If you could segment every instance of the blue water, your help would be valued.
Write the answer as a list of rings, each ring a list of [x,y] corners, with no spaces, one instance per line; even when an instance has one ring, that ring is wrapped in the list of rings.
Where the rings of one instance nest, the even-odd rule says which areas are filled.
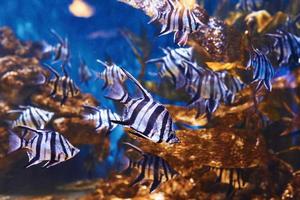
[[[96,59],[106,60],[109,56],[116,63],[124,67],[136,77],[138,76],[140,67],[138,62],[125,39],[120,34],[118,31],[125,28],[140,36],[141,30],[147,32],[149,40],[153,44],[153,49],[151,57],[157,57],[161,55],[160,46],[174,46],[171,35],[164,37],[157,37],[160,28],[153,25],[147,25],[149,18],[142,12],[115,0],[87,0],[86,2],[96,10],[95,14],[89,18],[82,18],[76,17],[70,12],[68,6],[73,2],[70,0],[9,0],[7,1],[1,0],[0,3],[1,10],[0,15],[0,26],[7,26],[11,27],[18,37],[23,40],[32,40],[39,41],[44,40],[51,44],[55,44],[57,42],[54,37],[50,34],[49,29],[53,29],[64,37],[68,37],[70,43],[72,55],[71,59],[72,67],[70,71],[72,77],[80,87],[82,92],[91,93],[104,106],[113,109],[113,102],[104,98],[101,88],[104,82],[92,80],[88,86],[79,83],[78,72],[79,61],[78,58],[79,53],[83,57],[90,68],[96,71],[102,71],[103,67],[96,62]],[[80,154],[73,159],[65,163],[46,170],[37,166],[30,169],[15,172],[14,178],[6,183],[7,188],[6,191],[25,191],[19,189],[24,184],[28,185],[24,189],[27,193],[34,188],[41,191],[46,187],[53,189],[56,184],[81,179],[91,178],[90,173],[84,168],[83,163],[89,156],[91,146],[82,146]],[[123,136],[123,131],[121,127],[111,133],[110,140],[111,140],[109,156],[103,162],[97,163],[92,173],[93,178],[106,176],[119,154],[118,143],[119,139]],[[90,40],[89,35],[95,32],[101,32],[103,36]],[[28,180],[32,176],[37,177],[28,182]],[[167,100],[160,99],[166,102]]]
[[[85,1],[95,8],[95,15],[89,18],[80,18],[76,17],[69,12],[68,6],[73,1],[67,0],[0,0],[0,26],[8,26],[12,28],[18,37],[24,40],[34,40],[39,41],[44,40],[52,44],[56,42],[52,35],[50,34],[49,29],[54,29],[61,35],[69,38],[72,54],[72,65],[71,74],[83,92],[92,93],[103,106],[111,108],[114,106],[112,102],[104,98],[101,89],[103,82],[99,81],[91,81],[88,87],[79,83],[77,71],[78,71],[78,55],[80,54],[85,60],[88,66],[97,71],[103,70],[103,67],[96,63],[96,59],[100,59],[104,60],[110,56],[115,63],[124,67],[136,77],[138,76],[140,69],[138,62],[125,39],[119,34],[119,30],[125,28],[139,35],[142,29],[147,32],[149,40],[153,46],[151,58],[157,57],[163,55],[158,47],[174,46],[172,34],[162,37],[157,37],[160,28],[153,25],[147,25],[149,18],[141,11],[135,9],[116,0],[87,0]],[[46,171],[35,166],[34,170],[29,170],[25,173],[21,172],[15,176],[22,176],[25,182],[32,176],[42,177],[46,180],[51,179],[54,183],[89,177],[82,165],[83,160],[88,156],[90,146],[81,147],[81,153],[75,159]],[[110,135],[111,143],[110,153],[105,161],[97,165],[95,171],[95,177],[104,177],[114,162],[119,152],[117,143],[123,134],[122,128],[118,128]],[[218,0],[206,0],[205,7],[210,14],[214,14]],[[105,36],[93,39],[89,39],[89,35],[95,32],[100,32]],[[164,103],[168,103],[168,100],[159,97],[155,95],[156,99],[160,100]],[[237,0],[232,0],[230,6],[233,8]],[[44,185],[39,182],[32,185],[36,187]],[[149,71],[153,71],[154,66],[148,66]],[[147,74],[146,79],[153,79],[153,77]],[[20,186],[24,182],[19,182]],[[54,173],[56,177],[53,178]]]

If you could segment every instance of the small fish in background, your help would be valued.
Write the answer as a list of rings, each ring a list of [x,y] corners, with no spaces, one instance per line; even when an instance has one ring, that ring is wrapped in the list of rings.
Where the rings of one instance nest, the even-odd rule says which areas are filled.
[[[182,61],[191,61],[193,60],[192,56],[193,50],[193,48],[189,47],[191,48],[180,48],[172,49],[170,48],[162,49],[165,55],[164,57],[149,60],[147,63],[161,63],[162,65],[158,74],[162,77],[170,78],[173,84],[175,85],[176,89],[179,89],[185,86],[186,84],[187,69],[186,64]]]
[[[84,107],[85,111],[83,115],[84,120],[92,122],[95,126],[96,131],[98,132],[104,130],[109,133],[110,132],[114,130],[117,126],[117,124],[111,122],[111,120],[120,120],[120,116],[109,109],[107,109],[96,107],[86,105],[82,106]]]
[[[78,71],[80,82],[85,84],[87,86],[89,81],[92,77],[92,73],[86,63],[84,59],[80,56],[79,57],[80,65]]]
[[[118,36],[118,32],[117,31],[112,29],[113,30],[99,30],[92,32],[87,35],[87,39],[91,40],[100,39],[110,39]]]
[[[154,17],[149,23],[158,20],[163,22],[163,26],[161,31],[160,36],[168,34],[175,31],[174,38],[174,42],[178,44],[179,46],[183,46],[187,43],[189,35],[203,27],[205,27],[208,20],[208,16],[204,9],[200,8],[197,4],[187,6],[180,1],[167,0],[168,10],[167,8],[165,12],[157,11]]]
[[[149,92],[143,88],[143,86],[129,73],[123,68],[119,67],[119,70],[122,70],[130,80],[132,80],[142,94],[142,98],[132,98],[128,95],[124,96],[125,97],[119,101],[124,104],[124,109],[122,119],[122,121],[112,120],[112,122],[126,126],[131,129],[130,133],[157,143],[165,142],[169,144],[179,143],[179,140],[176,136],[174,127],[172,119],[167,109],[161,104],[155,101]]]
[[[53,117],[55,113],[44,110],[36,107],[30,106],[19,106],[20,109],[7,111],[9,114],[14,113],[18,113],[20,114],[18,118],[12,122],[11,127],[11,128],[15,128],[19,126],[26,126],[35,129],[44,129],[46,125],[50,122]]]
[[[237,168],[226,168],[218,167],[204,166],[203,169],[203,173],[214,172],[217,178],[216,181],[216,183],[227,184],[230,186],[227,192],[227,197],[230,196],[235,189],[242,189],[246,187],[247,186],[247,182],[245,180],[245,170]]]
[[[123,83],[127,80],[127,76],[126,75],[118,66],[113,63],[109,63],[101,61],[102,60],[97,60],[98,63],[102,64],[105,68],[104,72],[98,73],[96,75],[97,77],[105,82],[102,88],[106,94],[104,96],[107,98],[118,101],[126,96],[128,96],[128,94],[123,86]]]
[[[197,117],[201,114],[209,114],[215,112],[221,102],[226,102],[228,96],[232,95],[223,81],[220,77],[218,73],[198,65],[197,63],[193,63],[184,61],[195,71],[199,74],[191,80],[194,80],[189,82],[187,89],[188,92],[192,97],[187,106],[191,108],[196,108],[197,112],[196,117]]]
[[[27,141],[20,137],[16,134],[10,130],[9,141],[9,153],[13,152],[20,149],[28,149],[27,156],[28,154],[29,162],[26,168],[45,162],[47,162],[42,166],[48,168],[54,166],[60,163],[68,160],[72,158],[77,154],[78,154],[80,150],[73,146],[67,139],[57,132],[49,130],[34,129],[24,126],[18,126],[21,128],[35,133],[35,136],[31,139]]]
[[[258,82],[258,84],[256,88],[256,90],[259,90],[262,86],[263,83],[266,88],[266,89],[270,91],[272,90],[272,86],[271,81],[274,76],[275,73],[272,64],[265,54],[261,52],[261,51],[257,49],[252,47],[252,51],[250,52],[250,56],[246,69],[248,69],[252,68],[253,70],[253,82]]]
[[[152,44],[149,38],[148,37],[148,33],[146,29],[142,25],[141,28],[140,35],[137,35],[129,30],[123,28],[120,32],[127,42],[132,50],[135,56],[141,67],[140,73],[138,77],[138,80],[142,81],[145,75],[146,71],[146,63],[149,58],[150,54],[151,54]]]
[[[284,30],[277,30],[276,32],[271,34],[267,34],[267,36],[271,37],[275,42],[273,44],[271,51],[274,51],[277,57],[277,60],[280,65],[280,66],[289,65],[294,63],[299,64],[300,62],[300,38],[293,34]]]
[[[221,71],[217,73],[219,74],[218,75],[222,81],[226,86],[227,88],[230,92],[227,93],[227,97],[225,98],[225,102],[229,104],[233,103],[235,99],[236,94],[242,90],[246,87],[246,84],[244,83],[237,77],[232,76],[231,74],[226,71]]]
[[[236,9],[246,12],[249,12],[261,10],[263,8],[265,1],[266,0],[239,0],[238,4],[236,5]]]
[[[156,155],[148,153],[143,152],[141,149],[129,143],[123,143],[127,146],[134,150],[139,154],[140,154],[141,158],[137,160],[131,160],[130,158],[126,157],[125,158],[123,162],[124,162],[125,170],[123,171],[127,171],[131,172],[133,170],[138,170],[139,174],[135,179],[130,185],[132,186],[144,181],[151,181],[152,183],[150,187],[150,193],[154,191],[158,188],[161,183],[166,182],[172,179],[173,179],[179,175],[179,173],[172,168],[168,163],[167,161],[160,157]]]
[[[284,23],[283,29],[287,30],[286,31],[291,33],[292,34],[296,35],[300,35],[300,14],[298,14],[298,15],[294,17],[290,16],[288,16],[288,17],[285,24]]]
[[[71,53],[69,45],[68,38],[63,39],[55,30],[51,29],[50,30],[51,34],[58,40],[58,44],[57,45],[52,47],[52,51],[54,54],[54,55],[53,59],[54,63],[61,62],[63,67],[64,65],[70,66],[70,61]]]
[[[48,64],[44,64],[45,67],[53,74],[54,74],[55,78],[48,81],[50,86],[52,89],[50,96],[54,97],[59,96],[61,96],[61,105],[63,105],[69,97],[74,97],[78,95],[79,95],[80,92],[79,89],[71,78],[69,77],[67,72],[63,66],[62,69],[63,67],[64,76],[60,76],[60,74],[49,65]]]

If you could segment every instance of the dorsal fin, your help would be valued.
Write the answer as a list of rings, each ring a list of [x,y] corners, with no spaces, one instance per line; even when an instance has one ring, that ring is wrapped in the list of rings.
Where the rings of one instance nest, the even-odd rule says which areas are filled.
[[[144,155],[145,154],[143,150],[136,146],[132,144],[127,142],[124,142],[122,143],[128,146],[142,155]]]
[[[60,76],[58,72],[49,65],[46,63],[42,64],[51,72],[58,78]]]
[[[50,29],[51,34],[55,36],[59,41],[60,44],[64,44],[64,40],[63,39],[54,29]]]
[[[111,66],[109,65],[105,62],[104,62],[99,59],[95,60],[106,68],[109,68]]]
[[[149,99],[153,99],[150,93],[145,89],[144,88],[131,74],[124,69],[125,68],[120,67],[120,69],[122,69],[125,74],[126,74],[129,79],[131,79],[140,90],[145,98]]]

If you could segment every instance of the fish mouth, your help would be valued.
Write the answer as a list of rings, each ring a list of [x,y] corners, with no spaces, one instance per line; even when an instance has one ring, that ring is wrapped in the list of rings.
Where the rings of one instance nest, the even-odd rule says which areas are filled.
[[[180,141],[178,137],[174,135],[175,136],[171,139],[170,139],[168,143],[171,144],[176,144],[180,143]]]

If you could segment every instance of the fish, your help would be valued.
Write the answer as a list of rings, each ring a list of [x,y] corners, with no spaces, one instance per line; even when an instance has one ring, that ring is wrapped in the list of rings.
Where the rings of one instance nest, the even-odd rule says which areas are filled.
[[[181,46],[185,46],[188,40],[189,34],[190,34],[198,30],[202,27],[207,27],[203,19],[201,22],[200,18],[202,17],[203,13],[199,13],[199,6],[195,6],[195,8],[189,8],[179,1],[167,0],[168,9],[164,12],[155,11],[156,13],[149,23],[158,20],[163,21],[163,25],[160,34],[160,36],[168,34],[175,31],[174,38],[174,42]]]
[[[136,161],[129,158],[127,158],[127,169],[124,171],[130,171],[134,169],[138,170],[139,174],[135,179],[130,185],[133,186],[145,180],[149,180],[153,182],[152,183],[150,187],[150,193],[154,191],[158,188],[161,183],[166,182],[172,179],[173,179],[179,175],[179,173],[172,168],[168,163],[167,161],[160,157],[156,155],[148,153],[143,152],[141,149],[132,144],[128,143],[123,143],[128,146],[132,149],[139,153],[142,157]]]
[[[273,43],[272,50],[276,53],[277,57],[277,60],[280,66],[289,65],[293,63],[300,63],[300,38],[293,34],[284,30],[277,30],[276,33],[268,34],[266,35],[272,38],[275,42]]]
[[[233,168],[221,168],[217,167],[205,166],[205,172],[206,172],[210,171],[215,173],[217,177],[216,183],[217,182],[218,183],[228,184],[234,188],[235,189],[240,189],[245,188],[246,184],[245,178],[244,171],[243,169]]]
[[[159,103],[155,101],[149,92],[128,72],[124,69],[120,67],[129,79],[133,81],[142,94],[142,97],[138,98],[131,98],[128,94],[122,98],[120,102],[124,104],[124,109],[122,119],[121,121],[116,120],[112,120],[112,122],[128,127],[131,129],[130,133],[156,143],[167,142],[165,143],[172,144],[179,143],[179,139],[176,137],[175,130],[171,116],[166,107]]]
[[[299,35],[300,31],[300,14],[298,14],[294,17],[290,16],[288,16],[285,24],[284,25],[284,29],[289,32],[295,35]]]
[[[43,162],[47,162],[42,166],[48,168],[54,166],[58,164],[66,161],[72,158],[79,153],[80,150],[72,145],[66,138],[57,132],[51,130],[33,129],[29,127],[23,126],[18,126],[21,128],[35,133],[34,137],[28,141],[25,140],[21,137],[14,133],[15,132],[10,131],[9,136],[9,153],[13,152],[20,149],[28,149],[27,154],[29,159],[28,164],[25,168],[28,168],[32,166],[37,165]]]
[[[48,64],[44,64],[44,65],[48,70],[54,74],[55,78],[50,80],[49,83],[51,84],[49,84],[52,89],[50,96],[54,97],[58,96],[62,96],[61,103],[61,105],[63,105],[69,97],[73,97],[78,96],[80,92],[78,87],[74,82],[68,75],[67,71],[66,71],[63,66],[64,75],[62,76]]]
[[[55,30],[51,29],[50,30],[51,34],[58,40],[58,44],[55,46],[53,46],[52,51],[54,52],[54,56],[53,61],[54,63],[61,62],[62,62],[62,65],[65,65],[70,66],[70,61],[71,53],[69,45],[68,38],[63,39]]]
[[[102,60],[98,60],[96,61],[104,66],[105,66],[105,70],[103,72],[96,74],[97,77],[105,82],[102,88],[102,90],[104,90],[106,94],[104,95],[106,98],[118,101],[124,96],[128,95],[123,86],[123,83],[127,80],[127,76],[126,75],[118,66],[113,63],[109,63],[101,61]]]
[[[26,126],[35,129],[44,129],[46,125],[50,122],[53,117],[55,113],[54,112],[50,112],[36,107],[30,106],[19,106],[20,109],[16,110],[11,110],[7,113],[20,113],[19,117],[11,123],[11,128],[15,128],[19,126]]]
[[[227,93],[227,97],[225,99],[225,103],[230,104],[234,102],[236,94],[245,88],[247,85],[243,82],[237,77],[235,77],[230,74],[226,71],[221,71],[217,73],[220,78],[230,92]]]
[[[96,131],[104,130],[108,132],[110,132],[114,130],[117,126],[117,124],[111,122],[111,120],[120,120],[120,116],[116,113],[113,112],[109,109],[107,109],[96,107],[85,105],[83,107],[87,112],[83,114],[83,116],[84,120],[93,122],[94,125],[95,123],[95,127]]]
[[[10,126],[10,128],[15,129],[20,126],[26,126],[35,129],[44,129],[46,125],[50,122],[55,114],[56,113],[51,112],[38,108],[30,106],[19,106],[20,109],[7,111],[9,114],[14,113],[20,113],[19,117],[15,120],[11,122],[9,122]],[[23,129],[21,132],[21,137],[26,140],[28,140],[32,138],[34,134],[31,132],[27,130]]]
[[[271,81],[274,76],[275,73],[272,64],[266,55],[259,50],[252,47],[252,51],[250,52],[250,56],[246,69],[250,69],[251,67],[254,71],[253,72],[253,78],[252,82],[258,82],[258,84],[256,88],[256,90],[259,90],[263,84],[269,92],[270,91],[272,90],[272,86]]]
[[[86,63],[84,59],[81,58],[81,56],[79,56],[80,64],[78,71],[80,82],[86,84],[84,85],[88,85],[89,80],[92,78],[92,73]]]
[[[238,4],[236,5],[236,9],[246,12],[248,12],[257,11],[262,9],[266,0],[239,0]]]
[[[197,118],[202,115],[205,114],[210,118],[211,113],[215,112],[219,106],[220,104],[220,100],[210,99],[206,99],[199,97],[197,100],[193,101],[192,101],[188,104],[188,108],[191,109],[196,109],[196,113],[195,118]]]
[[[183,88],[186,85],[187,67],[183,60],[189,61],[193,61],[193,48],[178,48],[172,49],[168,47],[169,48],[163,49],[162,49],[165,55],[164,57],[149,60],[147,63],[161,63],[162,65],[160,69],[159,74],[161,77],[165,77],[170,79],[177,89]]]
[[[223,81],[220,77],[218,73],[198,65],[196,62],[192,63],[191,62],[187,62],[192,69],[198,73],[198,76],[194,77],[193,81],[187,86],[190,88],[187,88],[192,98],[188,103],[188,107],[192,108],[196,108],[198,111],[196,115],[197,117],[205,111],[207,114],[215,112],[220,103],[226,101],[228,96],[232,95]]]

